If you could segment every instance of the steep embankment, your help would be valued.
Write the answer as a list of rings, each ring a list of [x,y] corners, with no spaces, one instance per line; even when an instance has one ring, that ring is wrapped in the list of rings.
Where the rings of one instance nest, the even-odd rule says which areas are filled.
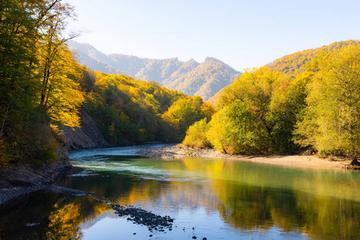
[[[68,149],[64,146],[60,146],[57,150],[57,158],[54,162],[44,165],[41,167],[32,166],[27,164],[18,164],[0,168],[0,206],[9,203],[13,200],[27,194],[38,191],[44,188],[49,184],[50,184],[59,176],[65,173],[71,166],[68,159]]]
[[[63,131],[65,135],[65,140],[67,148],[71,150],[88,148],[101,147],[109,146],[110,145],[105,139],[102,133],[98,127],[93,119],[83,109],[80,113],[81,124],[80,127],[73,128],[67,127],[63,127]]]

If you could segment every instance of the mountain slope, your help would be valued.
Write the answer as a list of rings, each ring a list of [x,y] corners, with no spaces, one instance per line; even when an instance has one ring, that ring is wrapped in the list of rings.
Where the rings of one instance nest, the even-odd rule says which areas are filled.
[[[352,45],[360,45],[360,41],[351,40],[345,41],[335,42],[318,48],[310,49],[305,50],[293,53],[277,59],[271,63],[266,66],[270,67],[273,70],[282,72],[289,75],[293,76],[304,71],[307,64],[311,62],[315,58],[323,54],[327,54],[333,51]]]
[[[176,78],[167,85],[170,87],[176,89],[190,95],[196,95],[201,96],[205,99],[208,99],[214,95],[225,86],[231,83],[234,77],[238,75],[238,73],[234,73],[233,69],[229,66],[218,60],[214,58],[206,58],[204,62],[185,74]]]
[[[88,44],[71,41],[69,46],[80,63],[85,65],[94,70],[106,73],[119,73],[128,75],[140,79],[157,82],[167,87],[181,91],[187,94],[200,96],[207,100],[224,87],[232,82],[233,78],[239,75],[240,73],[221,61],[213,58],[207,58],[203,63],[199,63],[192,59],[184,62],[176,58],[162,59],[139,58],[139,57],[120,54],[111,54],[107,55],[99,51],[95,48]]]
[[[309,69],[307,68],[308,64],[312,62],[315,58],[319,57],[323,54],[328,54],[335,50],[338,50],[345,47],[349,46],[360,45],[360,41],[352,40],[336,42],[317,48],[302,50],[279,58],[268,64],[266,66],[275,71],[281,72],[293,77]],[[214,105],[216,105],[220,98],[222,94],[226,88],[222,88],[222,89],[212,96],[212,97],[207,100]]]

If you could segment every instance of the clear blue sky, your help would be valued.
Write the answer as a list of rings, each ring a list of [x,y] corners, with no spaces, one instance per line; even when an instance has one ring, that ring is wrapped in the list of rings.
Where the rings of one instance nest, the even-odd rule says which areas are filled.
[[[66,0],[75,7],[78,16],[77,22],[72,22],[69,27],[73,30],[82,32],[80,37],[76,41],[89,43],[105,53],[119,53],[135,55],[142,57],[161,58],[177,57],[182,60],[193,58],[200,61],[209,56],[218,58],[239,70],[246,68],[260,66],[269,62],[280,56],[304,49],[317,47],[335,41],[353,39],[360,39],[360,0],[354,0],[230,0]]]

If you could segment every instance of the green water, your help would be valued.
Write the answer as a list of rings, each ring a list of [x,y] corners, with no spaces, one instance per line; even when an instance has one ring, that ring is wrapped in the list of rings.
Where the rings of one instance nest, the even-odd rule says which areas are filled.
[[[173,230],[165,233],[156,232],[150,233],[145,226],[139,226],[117,216],[107,206],[88,197],[46,192],[37,192],[21,200],[16,204],[1,211],[0,222],[0,239],[191,239],[195,236],[199,239],[264,239],[360,239],[360,173],[340,170],[328,171],[300,170],[266,165],[225,160],[190,158],[179,160],[167,160],[112,156],[93,156],[98,154],[103,155],[125,154],[120,147],[118,152],[113,149],[96,151],[85,151],[74,153],[72,164],[77,167],[65,177],[57,182],[61,185],[91,192],[121,204],[135,205],[161,215],[169,215],[175,219]]]

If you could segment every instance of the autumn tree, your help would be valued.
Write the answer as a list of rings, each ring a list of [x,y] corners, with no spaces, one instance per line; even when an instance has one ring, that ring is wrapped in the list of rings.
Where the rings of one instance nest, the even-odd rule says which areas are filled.
[[[1,145],[0,160],[5,158],[14,160],[35,159],[40,161],[53,158],[57,146],[49,126],[49,116],[58,123],[60,118],[63,122],[73,125],[78,122],[75,111],[81,100],[81,93],[73,94],[78,89],[74,70],[68,70],[78,66],[71,56],[70,52],[65,49],[62,33],[64,29],[65,19],[69,17],[71,8],[61,0],[42,0],[24,1],[8,0],[0,2],[0,92],[0,141]]]
[[[32,99],[34,88],[31,64],[33,59],[35,59],[36,28],[36,21],[27,10],[22,1],[10,0],[0,2],[0,92],[0,137],[4,135],[14,122],[18,122],[25,121],[22,113],[32,108]]]
[[[27,136],[33,135],[36,127],[30,125],[33,119],[42,119],[42,116],[37,113],[34,101],[34,96],[36,93],[37,85],[34,74],[34,63],[36,63],[36,42],[38,38],[37,26],[39,19],[35,13],[38,12],[37,1],[27,1],[8,0],[0,2],[0,102],[0,161],[3,162],[23,158],[23,156],[29,157],[33,156],[32,153],[39,154],[38,148],[33,146],[35,139],[28,141]]]
[[[208,130],[208,126],[206,118],[196,122],[190,126],[186,132],[186,135],[182,143],[187,146],[198,148],[203,148],[210,147],[211,145],[206,135]]]
[[[290,79],[282,73],[275,72],[266,67],[261,68],[246,72],[225,89],[220,97],[218,105],[219,110],[214,116],[210,124],[208,135],[209,140],[219,151],[234,153],[253,153],[290,152],[294,150],[292,138],[292,131],[296,122],[296,114],[297,110],[290,111],[294,106],[288,93],[291,83]]]
[[[297,136],[296,141],[303,146],[313,147],[322,154],[329,154],[342,155],[352,157],[356,163],[356,158],[360,156],[360,58],[360,46],[349,46],[332,53],[322,56],[318,59],[319,69],[309,86],[309,94],[306,100],[308,105],[305,111],[302,120],[298,123],[296,132]]]
[[[208,104],[203,102],[200,97],[183,97],[174,102],[169,108],[162,116],[162,117],[166,122],[170,123],[178,134],[178,140],[182,140],[188,127],[197,121],[204,118],[210,119],[211,115],[212,115],[213,111],[212,107]]]

